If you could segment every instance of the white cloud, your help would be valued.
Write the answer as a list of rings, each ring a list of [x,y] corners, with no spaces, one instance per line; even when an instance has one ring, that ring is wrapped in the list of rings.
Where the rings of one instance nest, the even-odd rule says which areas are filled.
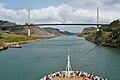
[[[64,20],[63,16],[68,13],[68,14],[73,11],[72,7],[70,7],[70,6],[66,4],[63,4],[57,7],[51,6],[47,8],[37,9],[31,10],[31,18],[37,20],[39,20],[41,22],[54,22],[59,21],[63,22]]]
[[[47,7],[49,8],[35,9],[31,10],[31,20],[34,22],[42,22],[46,23],[44,22],[48,23],[51,22],[49,23],[58,22],[74,22],[78,23],[80,22],[84,22],[88,23],[88,20],[91,24],[91,22],[94,23],[96,22],[96,9],[91,9],[77,8],[77,9],[73,7],[68,5],[69,4],[62,4],[56,7],[52,6]],[[27,14],[28,14],[26,9],[18,10],[8,9],[4,7],[6,5],[4,4],[0,4],[0,17],[3,19],[10,20],[20,23],[18,22],[23,23],[27,22]],[[119,14],[120,13],[119,11],[115,13],[116,12],[101,10],[100,13],[100,19],[103,20],[105,19],[109,21],[113,19],[116,19]],[[113,6],[118,7],[119,7],[118,5],[120,4],[116,4]],[[90,0],[86,1],[88,0],[84,0],[84,2],[90,2]],[[95,3],[94,0],[92,0],[91,3]],[[75,0],[79,2],[81,0]],[[101,22],[103,22],[102,20]]]
[[[115,8],[120,9],[120,3],[115,3],[114,6]]]
[[[83,0],[85,1],[77,0],[71,0],[72,3],[64,4],[62,4],[58,6],[50,6],[46,8],[36,9],[31,10],[31,22],[34,23],[96,23],[96,14],[97,0]],[[116,19],[120,18],[120,12],[119,10],[115,11],[117,10],[115,9],[120,9],[119,4],[120,6],[120,3],[116,0],[113,4],[112,0],[109,3],[111,3],[111,8],[109,4],[106,3],[108,3],[107,0],[101,1],[99,0],[102,5],[98,5],[100,6],[100,23],[108,23],[113,20]],[[23,24],[27,22],[27,15],[28,13],[26,9],[18,10],[9,9],[5,7],[5,4],[1,3],[0,4],[0,19],[2,19],[12,21],[18,23],[23,23]],[[78,7],[75,7],[76,6]],[[109,8],[110,7],[110,10]]]

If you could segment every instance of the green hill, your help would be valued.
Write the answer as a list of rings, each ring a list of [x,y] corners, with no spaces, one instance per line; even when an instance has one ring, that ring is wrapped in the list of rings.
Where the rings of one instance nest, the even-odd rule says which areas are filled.
[[[12,22],[1,20],[0,21],[0,26],[10,26],[11,25],[12,26],[17,24]]]
[[[93,42],[97,44],[100,44],[101,45],[113,47],[120,48],[120,20],[114,20],[114,21],[109,24],[110,25],[104,26],[100,26],[99,30],[98,32],[96,28],[94,29],[89,29],[85,30],[84,28],[84,32],[81,33],[81,35],[85,37],[86,40]]]

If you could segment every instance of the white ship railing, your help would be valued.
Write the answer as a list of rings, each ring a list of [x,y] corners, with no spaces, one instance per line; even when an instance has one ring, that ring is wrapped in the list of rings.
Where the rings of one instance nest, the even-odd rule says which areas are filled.
[[[92,75],[92,74],[81,71],[70,71],[70,73],[69,77],[74,77],[78,76],[83,77],[83,76],[87,78],[89,78],[93,80],[108,80],[101,77]],[[52,78],[59,77],[65,78],[63,77],[68,78],[68,74],[67,73],[66,75],[67,71],[60,71],[58,72],[52,73],[48,75],[47,75],[40,79],[41,80],[52,80]]]

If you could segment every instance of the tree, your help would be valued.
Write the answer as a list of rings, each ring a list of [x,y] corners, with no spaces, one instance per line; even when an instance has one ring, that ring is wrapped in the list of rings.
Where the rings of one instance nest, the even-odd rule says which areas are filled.
[[[120,21],[119,20],[115,20],[108,25],[111,27],[120,27]]]
[[[0,34],[0,38],[3,38],[1,32]]]

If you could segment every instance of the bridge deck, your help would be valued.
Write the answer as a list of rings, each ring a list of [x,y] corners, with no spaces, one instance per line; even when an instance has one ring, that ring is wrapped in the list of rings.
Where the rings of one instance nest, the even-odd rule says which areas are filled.
[[[44,24],[40,23],[42,24],[34,24],[32,25],[41,26],[47,26],[60,25],[95,25],[93,26],[98,25],[107,25],[109,24],[97,23],[61,23],[57,24],[59,23],[54,24],[50,24],[44,23],[46,24],[42,23]]]
[[[58,23],[55,24],[43,23],[39,24],[33,24],[27,25],[29,24],[25,25],[12,25],[0,26],[0,28],[5,27],[10,27],[23,26],[53,26],[66,25],[81,25],[88,26],[93,25],[91,26],[96,26],[100,25],[107,26],[109,24],[99,23],[87,23],[89,24],[85,23],[65,23],[59,24],[61,23],[57,24]]]

